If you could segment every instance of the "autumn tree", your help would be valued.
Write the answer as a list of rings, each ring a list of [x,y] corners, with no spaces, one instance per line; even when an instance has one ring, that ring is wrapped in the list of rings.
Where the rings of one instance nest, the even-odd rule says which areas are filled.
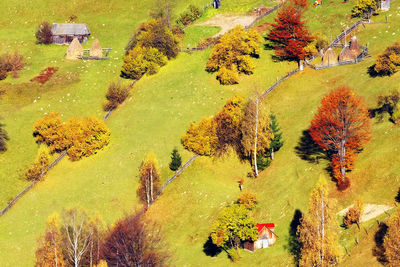
[[[338,242],[336,234],[337,232],[336,220],[332,200],[329,199],[326,181],[320,179],[317,185],[312,191],[309,203],[308,214],[304,215],[301,220],[301,224],[298,226],[299,240],[301,244],[301,253],[300,266],[330,266],[338,264]]]
[[[63,251],[63,255],[70,265],[77,267],[80,266],[91,266],[98,263],[100,260],[100,253],[102,224],[99,218],[92,219],[87,215],[85,211],[74,209],[63,210],[61,217],[61,225],[60,231],[62,239],[61,247]]]
[[[308,54],[305,48],[312,42],[313,38],[302,19],[302,12],[291,5],[287,5],[280,10],[274,24],[271,25],[272,27],[267,37],[272,43],[277,56],[289,60],[303,60]]]
[[[28,169],[25,173],[25,178],[30,181],[34,181],[42,179],[42,178],[46,173],[48,169],[50,162],[50,158],[48,153],[46,149],[41,149],[38,154],[36,161],[28,167]]]
[[[385,255],[388,262],[388,266],[393,267],[400,266],[400,209],[397,209],[397,212],[391,216],[387,223],[388,228],[386,234],[384,238],[384,243]]]
[[[385,76],[385,75],[389,76],[395,73],[399,70],[400,66],[400,42],[395,42],[393,45],[389,46],[385,49],[383,53],[379,54],[376,59],[375,65],[373,67],[373,72],[374,72],[378,75]]]
[[[108,145],[110,138],[110,131],[104,122],[104,121],[95,117],[83,118],[85,119],[75,118],[69,119],[64,123],[61,119],[60,114],[54,112],[47,115],[41,120],[35,121],[33,129],[33,134],[38,144],[43,143],[49,146],[50,153],[66,151],[70,159],[74,161],[81,159],[83,157],[87,157],[97,153],[97,151]]]
[[[167,57],[156,48],[148,47],[136,46],[125,55],[124,60],[122,67],[121,73],[121,77],[132,79],[139,79],[145,74],[153,75],[153,74],[157,73],[159,69],[167,63]]]
[[[356,157],[356,153],[361,150],[366,143],[370,140],[370,123],[369,114],[364,101],[361,97],[357,96],[353,91],[345,87],[342,87],[332,91],[321,100],[321,106],[311,122],[310,131],[311,136],[320,147],[332,153],[331,165],[333,170],[333,175],[337,180],[337,184],[339,188],[343,189],[349,186],[349,181],[346,177],[346,171],[351,170]]]
[[[357,199],[353,206],[347,211],[343,222],[344,224],[347,228],[351,226],[350,225],[354,223],[357,224],[357,225],[360,230],[360,223],[361,217],[364,211],[364,204],[361,199]]]
[[[257,195],[255,193],[249,192],[245,192],[241,194],[240,194],[238,198],[237,203],[244,206],[247,209],[251,210],[257,205],[258,201]]]
[[[298,9],[302,10],[301,9],[305,10],[308,9],[309,5],[308,1],[306,0],[290,0],[289,3],[291,5],[297,9]]]
[[[213,226],[213,229],[210,235],[213,243],[218,246],[222,248],[228,252],[233,260],[238,259],[239,255],[239,250],[240,242],[243,241],[250,240],[254,241],[258,239],[258,234],[254,219],[250,216],[249,212],[246,208],[241,205],[234,204],[222,210]]]
[[[227,147],[231,146],[237,150],[240,144],[241,136],[241,131],[240,127],[244,114],[244,110],[246,106],[246,103],[243,97],[239,95],[237,95],[226,101],[226,103],[220,112],[216,114],[214,118],[216,122],[217,126],[216,132],[217,130],[218,143],[219,149],[223,151],[227,149]]]
[[[198,155],[205,156],[211,156],[215,154],[217,150],[218,146],[217,125],[213,117],[208,118],[203,118],[198,124],[192,123],[190,124],[189,128],[186,133],[182,138],[181,141],[184,147],[188,150]]]
[[[254,169],[255,175],[258,176],[258,172],[257,155],[263,155],[269,147],[273,134],[270,127],[271,122],[265,111],[263,110],[261,101],[257,98],[254,100],[250,100],[247,105],[244,111],[244,115],[240,126],[242,135],[241,140],[242,153],[245,158],[251,159]]]
[[[355,17],[367,16],[369,18],[376,9],[378,8],[380,1],[374,0],[358,0],[356,5],[353,7],[352,12],[352,16]]]
[[[254,69],[254,65],[250,58],[259,56],[260,50],[259,46],[262,40],[260,35],[254,30],[245,31],[245,29],[241,26],[236,26],[235,28],[222,36],[219,43],[215,45],[206,65],[206,70],[210,72],[217,72],[217,78],[221,84],[234,84],[238,83],[239,73],[247,74],[248,75],[253,73]]]
[[[104,105],[104,111],[108,111],[112,110],[116,108],[125,101],[125,99],[129,96],[130,88],[128,85],[125,85],[120,82],[111,82],[108,87],[106,95],[107,102]]]
[[[6,130],[4,128],[5,125],[0,122],[0,153],[3,152],[5,152],[7,150],[7,146],[6,141],[10,140]]]
[[[41,44],[51,44],[53,41],[52,27],[49,22],[45,21],[38,25],[35,35],[37,40],[36,43]]]
[[[142,162],[139,171],[140,183],[139,187],[137,191],[139,197],[142,202],[145,203],[147,208],[154,202],[160,192],[160,177],[158,163],[156,157],[153,153],[149,153],[146,157]]]
[[[36,259],[35,267],[62,267],[66,266],[61,246],[62,242],[61,234],[60,234],[58,218],[56,214],[54,214],[47,220],[46,225],[45,233],[38,238],[37,242]]]
[[[107,261],[108,266],[119,266],[123,267],[140,266],[168,266],[168,261],[170,257],[169,253],[166,251],[160,226],[148,221],[139,215],[130,215],[118,221],[117,221],[115,225],[111,228],[106,237],[102,249],[103,258]]]
[[[180,167],[182,163],[181,155],[179,153],[177,148],[174,148],[171,154],[171,161],[169,165],[169,168],[173,171],[177,171]]]

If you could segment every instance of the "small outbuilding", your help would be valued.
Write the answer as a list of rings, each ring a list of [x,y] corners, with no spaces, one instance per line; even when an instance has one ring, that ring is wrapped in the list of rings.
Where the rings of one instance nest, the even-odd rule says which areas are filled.
[[[342,50],[339,56],[339,62],[342,62],[353,61],[355,58],[356,57],[353,51],[347,46],[345,46]]]
[[[322,62],[322,65],[327,66],[334,65],[338,63],[338,59],[337,55],[333,49],[332,48],[328,48],[326,52],[324,54]]]
[[[66,59],[68,60],[72,60],[81,59],[83,56],[83,51],[84,51],[82,46],[77,38],[74,38],[68,47],[66,54]]]
[[[351,51],[354,55],[356,57],[360,54],[361,48],[357,39],[356,36],[354,36],[351,38],[350,49]]]
[[[88,40],[90,34],[90,30],[86,24],[68,23],[53,23],[52,29],[53,43],[60,44],[69,44],[74,40],[72,39],[77,38],[80,43],[85,42]]]
[[[275,226],[274,223],[266,223],[264,224],[256,224],[258,235],[258,239],[255,241],[246,241],[243,243],[244,249],[254,252],[255,250],[269,247],[275,244],[278,236],[275,234],[274,230]]]

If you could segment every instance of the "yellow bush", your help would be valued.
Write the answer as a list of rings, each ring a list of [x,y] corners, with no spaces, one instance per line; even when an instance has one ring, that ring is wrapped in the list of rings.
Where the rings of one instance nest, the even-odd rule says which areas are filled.
[[[197,124],[191,123],[187,132],[182,138],[182,143],[184,147],[190,151],[199,155],[208,156],[214,155],[218,144],[217,129],[217,125],[214,119],[212,118],[204,118]]]

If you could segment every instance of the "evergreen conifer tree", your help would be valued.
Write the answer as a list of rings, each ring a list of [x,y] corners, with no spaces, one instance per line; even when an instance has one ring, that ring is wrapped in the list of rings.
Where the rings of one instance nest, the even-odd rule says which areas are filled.
[[[174,148],[171,154],[171,163],[170,161],[169,168],[173,171],[177,171],[181,165],[182,164],[182,160],[180,155],[177,149],[178,148]]]

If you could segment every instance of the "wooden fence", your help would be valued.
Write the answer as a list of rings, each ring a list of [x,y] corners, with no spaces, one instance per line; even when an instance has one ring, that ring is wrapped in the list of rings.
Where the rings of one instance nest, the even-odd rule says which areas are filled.
[[[9,203],[1,212],[0,210],[0,216],[4,215],[16,202],[32,188],[36,185],[35,184],[42,180],[43,177],[53,168],[67,155],[66,151],[64,151],[52,162],[46,170],[40,177],[39,179],[34,181],[21,192],[11,201]]]
[[[332,64],[326,65],[321,65],[315,66],[308,62],[305,63],[310,67],[315,70],[319,70],[342,65],[347,65],[356,64],[364,60],[364,58],[368,56],[368,47],[364,47],[361,53],[353,60],[344,61]]]
[[[296,68],[296,69],[290,72],[284,76],[276,82],[266,90],[264,92],[260,97],[260,100],[262,100],[272,91],[281,83],[285,80],[297,73],[299,70],[299,68]]]
[[[90,56],[90,49],[83,49],[83,54],[80,58],[84,60],[104,60],[108,59],[108,55],[112,48],[102,48],[103,56],[104,57],[98,57]]]

